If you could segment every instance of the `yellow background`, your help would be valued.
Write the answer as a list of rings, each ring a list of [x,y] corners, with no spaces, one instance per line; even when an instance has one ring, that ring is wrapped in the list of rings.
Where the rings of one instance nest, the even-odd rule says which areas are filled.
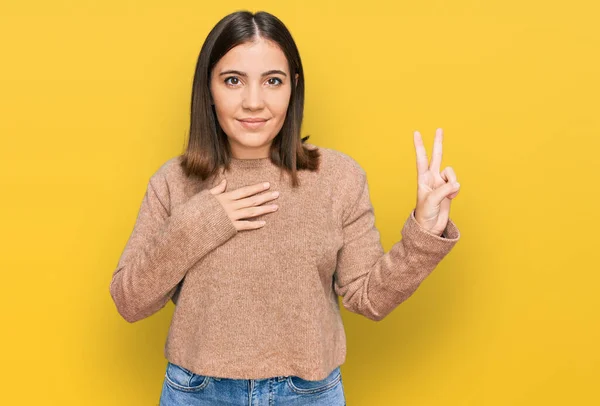
[[[5,295],[2,316],[2,403],[8,405],[157,405],[166,365],[162,352],[174,304],[132,325],[119,317],[107,290],[113,270],[130,233],[149,177],[163,162],[181,152],[187,131],[192,77],[200,46],[211,28],[222,16],[239,9],[266,10],[281,18],[295,37],[304,63],[307,88],[303,135],[311,134],[310,142],[351,154],[366,170],[385,250],[400,238],[400,230],[416,200],[416,169],[412,132],[419,129],[430,154],[436,127],[445,129],[443,166],[453,167],[462,186],[450,212],[463,238],[414,295],[378,324],[342,309],[348,338],[348,357],[341,369],[348,405],[600,405],[600,395],[596,388],[600,375],[599,214],[599,50],[598,7],[595,2],[497,1],[242,1],[77,1],[4,1],[0,7],[2,46],[0,106],[0,175],[2,223],[0,264]]]

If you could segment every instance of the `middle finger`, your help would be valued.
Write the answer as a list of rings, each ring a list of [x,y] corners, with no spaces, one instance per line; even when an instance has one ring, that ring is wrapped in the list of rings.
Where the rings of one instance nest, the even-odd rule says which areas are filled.
[[[439,173],[442,159],[442,154],[443,132],[439,127],[436,131],[432,153],[432,158],[430,166],[430,170],[435,173]]]
[[[279,191],[269,191],[264,193],[237,200],[231,203],[236,210],[242,208],[248,207],[257,206],[269,201],[276,199],[279,195]]]

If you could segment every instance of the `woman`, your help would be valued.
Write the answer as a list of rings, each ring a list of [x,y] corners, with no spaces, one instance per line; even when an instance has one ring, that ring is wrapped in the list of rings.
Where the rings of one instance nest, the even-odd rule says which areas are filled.
[[[340,368],[346,356],[346,339],[337,296],[342,296],[345,309],[379,321],[410,296],[458,241],[460,232],[448,217],[450,201],[458,192],[456,177],[450,167],[439,173],[441,158],[441,133],[438,129],[430,166],[419,133],[415,133],[418,175],[417,203],[402,229],[403,238],[384,254],[374,218],[365,171],[350,157],[337,151],[308,144],[300,136],[304,98],[304,78],[300,56],[290,33],[279,19],[268,13],[240,11],[224,17],[209,34],[201,50],[194,77],[189,142],[183,155],[168,160],[152,175],[133,230],[111,279],[110,292],[120,314],[131,323],[154,314],[172,300],[176,305],[165,348],[167,364],[160,405],[223,404],[236,405],[269,403],[275,405],[345,405]]]

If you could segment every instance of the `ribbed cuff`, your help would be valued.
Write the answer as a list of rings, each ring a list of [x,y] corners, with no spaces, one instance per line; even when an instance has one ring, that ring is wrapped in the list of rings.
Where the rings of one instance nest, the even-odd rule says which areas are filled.
[[[424,228],[416,221],[415,214],[415,210],[413,209],[402,230],[403,239],[408,246],[422,253],[429,254],[440,257],[444,256],[450,251],[460,238],[460,233],[457,227],[449,217],[447,225],[443,233],[446,237],[441,237],[430,232]]]
[[[192,246],[202,248],[203,254],[220,245],[235,235],[237,230],[224,208],[209,189],[204,189],[196,194],[181,206],[176,207],[173,211],[172,215],[176,219],[177,229],[183,230],[187,231],[187,236]]]

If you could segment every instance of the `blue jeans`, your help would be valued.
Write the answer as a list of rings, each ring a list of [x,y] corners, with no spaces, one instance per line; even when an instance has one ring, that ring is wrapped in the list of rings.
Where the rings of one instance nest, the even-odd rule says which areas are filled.
[[[340,406],[346,406],[340,367],[335,368],[325,379],[317,381],[305,380],[296,376],[283,376],[261,379],[232,379],[198,375],[178,365],[168,362],[162,389],[159,406],[192,406],[196,405],[221,406]]]

